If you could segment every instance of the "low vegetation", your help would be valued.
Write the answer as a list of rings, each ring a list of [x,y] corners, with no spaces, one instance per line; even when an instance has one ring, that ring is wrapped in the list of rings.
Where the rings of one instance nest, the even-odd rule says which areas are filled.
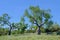
[[[16,35],[12,36],[14,35],[7,36],[9,35],[5,36],[0,36],[0,40],[60,40],[60,36],[58,35],[48,35],[44,34],[40,35],[32,34],[25,34],[21,35]]]

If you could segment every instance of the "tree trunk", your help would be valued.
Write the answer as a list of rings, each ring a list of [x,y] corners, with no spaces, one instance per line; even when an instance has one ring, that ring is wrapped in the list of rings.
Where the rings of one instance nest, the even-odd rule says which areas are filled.
[[[38,27],[38,35],[42,34],[41,33],[40,27]]]
[[[11,35],[11,30],[12,28],[10,24],[9,34],[7,35]]]

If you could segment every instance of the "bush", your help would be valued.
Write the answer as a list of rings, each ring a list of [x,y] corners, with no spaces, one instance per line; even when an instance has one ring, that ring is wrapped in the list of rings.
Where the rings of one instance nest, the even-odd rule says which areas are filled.
[[[45,32],[48,34],[52,34],[53,32],[49,29],[45,29]]]
[[[45,31],[44,27],[42,27],[40,28],[42,33],[45,33]]]
[[[57,30],[57,35],[60,35],[60,29],[58,32]]]
[[[12,32],[13,36],[15,34],[19,34],[19,31],[17,30],[13,30]]]
[[[3,28],[0,28],[0,36],[3,35],[7,35],[8,34],[8,30]]]
[[[37,31],[33,30],[27,30],[24,32],[29,33],[35,33]]]

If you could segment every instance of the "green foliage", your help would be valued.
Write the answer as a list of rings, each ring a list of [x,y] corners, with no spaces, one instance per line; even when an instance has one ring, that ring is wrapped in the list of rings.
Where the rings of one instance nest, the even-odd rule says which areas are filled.
[[[10,27],[9,34],[10,36],[12,27],[10,21],[9,23],[10,18],[8,14],[4,13],[6,14],[3,14],[0,18],[0,23],[2,26],[6,25]]]
[[[57,30],[60,30],[60,29],[59,25],[55,24],[54,26],[52,19],[51,21],[52,16],[50,15],[50,11],[46,10],[42,10],[42,9],[38,7],[40,6],[33,7],[35,6],[30,6],[30,8],[25,10],[25,14],[23,17],[22,16],[20,22],[16,23],[12,23],[9,21],[10,19],[9,15],[7,14],[6,13],[1,16],[0,17],[0,26],[2,27],[6,25],[10,26],[9,27],[9,32],[11,35],[11,31],[12,29],[12,34],[20,34],[21,33],[22,34],[26,32],[27,33],[35,33],[37,30],[38,29],[39,33],[40,31],[44,33],[45,31],[44,27],[48,26],[47,27],[46,29],[51,30],[49,31],[54,32],[58,31],[57,34],[59,34],[60,32],[60,31]],[[29,17],[29,20],[32,24],[29,30],[26,30],[28,26],[29,25],[25,23],[25,19],[23,18],[26,16],[28,19]],[[8,30],[1,28],[0,29],[0,35],[7,35],[8,34]],[[36,25],[33,25],[34,24]],[[14,30],[15,29],[17,30]]]
[[[19,34],[21,33],[17,30],[13,30],[12,33],[12,35]]]
[[[37,5],[36,7],[30,6],[30,9],[29,7],[30,10],[26,10],[25,12],[25,16],[27,16],[30,20],[30,22],[35,23],[37,26],[37,24],[40,25],[44,23],[45,24],[46,22],[47,24],[49,20],[49,24],[51,22],[52,25],[52,21],[50,21],[51,16],[52,15],[48,14],[50,13],[45,10],[40,9]]]
[[[57,35],[60,35],[60,29],[58,32],[57,30]]]
[[[54,24],[51,26],[46,28],[45,31],[47,34],[55,34],[53,33],[58,34],[60,33],[60,31],[59,33],[60,27],[58,24]]]
[[[33,30],[26,30],[25,33],[35,33],[37,31]]]
[[[3,14],[0,18],[0,24],[6,25],[5,24],[9,25],[9,21],[10,19],[9,15],[5,13],[6,14]]]
[[[40,28],[42,33],[45,33],[45,29],[46,28],[42,27]]]
[[[53,32],[55,32],[59,30],[60,30],[60,26],[58,24],[54,24],[50,27],[48,27],[49,30]]]
[[[35,30],[36,31],[38,27],[37,26],[32,24],[29,29],[31,30]]]
[[[28,24],[25,24],[25,22],[24,17],[21,17],[21,19],[19,23],[15,23],[14,25],[14,23],[12,24],[13,28],[14,28],[18,29],[18,33],[19,33],[23,34],[25,31],[26,28],[27,30]]]
[[[7,35],[8,33],[8,29],[4,28],[6,29],[3,28],[0,28],[0,36],[3,35]]]
[[[25,24],[25,21],[23,17],[22,16],[20,23],[19,22],[20,28],[20,33],[23,34],[24,33],[26,28],[27,28],[27,24]]]
[[[36,24],[36,25],[38,28],[38,34],[40,34],[40,29],[44,24],[48,26],[50,26],[54,23],[53,22],[51,19],[52,16],[49,14],[51,13],[46,10],[43,10],[38,7],[40,6],[33,7],[35,6],[30,6],[30,8],[29,9],[25,11],[25,15],[28,19],[29,17],[29,19],[32,24]]]

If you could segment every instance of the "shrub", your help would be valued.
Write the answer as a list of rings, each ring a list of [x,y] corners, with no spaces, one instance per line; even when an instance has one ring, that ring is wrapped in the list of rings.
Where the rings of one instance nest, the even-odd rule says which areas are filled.
[[[27,30],[24,32],[29,33],[35,33],[37,31],[33,30]]]
[[[8,34],[8,30],[3,28],[0,28],[0,36],[3,35],[7,35]]]
[[[60,35],[60,29],[58,32],[57,30],[57,35]]]
[[[12,32],[13,36],[15,34],[19,34],[18,30],[13,30]]]

